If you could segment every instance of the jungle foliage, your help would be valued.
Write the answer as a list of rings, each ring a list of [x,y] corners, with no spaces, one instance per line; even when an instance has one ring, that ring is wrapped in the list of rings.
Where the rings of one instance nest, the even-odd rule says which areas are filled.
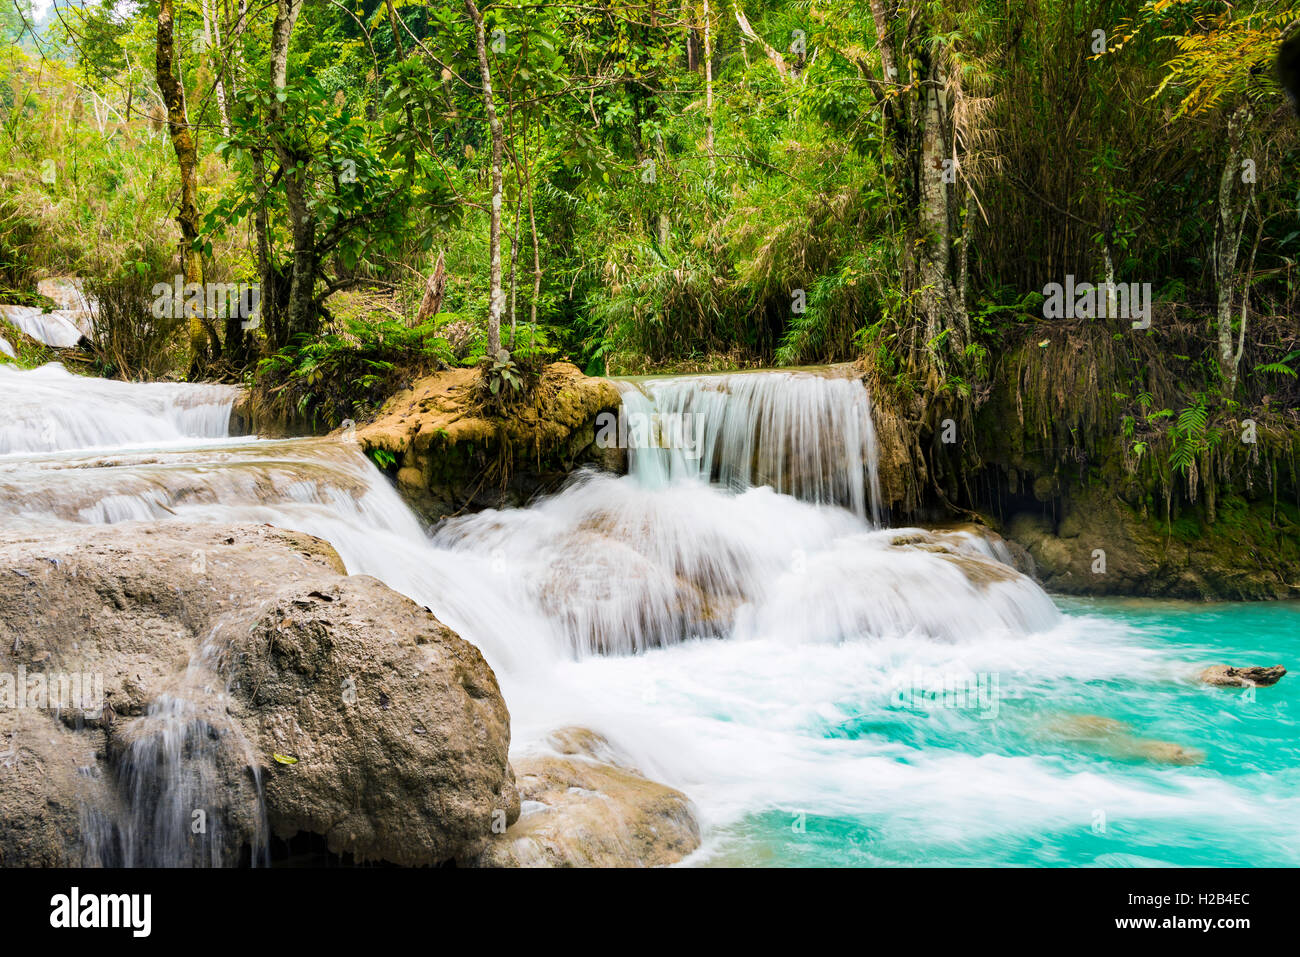
[[[0,13],[0,285],[28,295],[38,274],[65,272],[142,288],[175,276],[261,284],[257,322],[198,315],[167,344],[104,363],[122,374],[260,377],[333,421],[371,407],[409,376],[440,365],[481,363],[506,394],[549,358],[568,357],[593,374],[866,360],[897,395],[944,396],[966,425],[974,421],[1004,358],[1049,334],[1042,289],[1063,279],[1152,285],[1155,319],[1149,329],[1097,316],[1132,370],[1162,341],[1176,391],[1159,410],[1140,402],[1149,387],[1127,373],[1104,385],[1105,429],[1165,432],[1167,465],[1184,471],[1218,420],[1252,410],[1294,428],[1300,348],[1300,126],[1279,82],[1278,48],[1299,30],[1295,0],[599,0],[589,4],[384,0],[148,0],[57,5],[45,23],[21,0]]]

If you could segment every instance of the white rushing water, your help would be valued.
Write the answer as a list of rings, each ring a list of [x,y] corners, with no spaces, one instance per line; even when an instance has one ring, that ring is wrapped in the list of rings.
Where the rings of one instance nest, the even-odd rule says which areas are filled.
[[[629,450],[629,472],[646,488],[661,488],[691,479],[713,482],[736,493],[762,485],[815,504],[837,504],[879,523],[878,455],[869,397],[861,382],[850,378],[804,373],[770,372],[650,379],[639,385],[620,383],[626,415],[653,417],[678,427],[667,439],[648,436]]]
[[[0,397],[11,413],[0,434],[0,525],[24,529],[48,523],[106,524],[122,521],[265,522],[318,535],[333,544],[351,572],[372,574],[426,606],[481,650],[498,675],[512,718],[512,753],[527,752],[558,726],[578,724],[607,735],[649,775],[686,791],[699,807],[707,838],[700,858],[725,851],[721,837],[735,821],[765,811],[835,814],[871,806],[900,823],[944,821],[971,834],[1032,830],[1088,800],[1171,815],[1177,810],[1134,784],[1061,773],[1048,758],[977,756],[941,747],[917,760],[889,735],[845,736],[835,729],[883,715],[903,686],[926,685],[951,675],[1029,674],[1027,690],[1067,675],[1083,681],[1124,674],[1167,679],[1167,667],[1114,630],[1063,617],[1038,586],[1006,568],[982,537],[958,532],[945,536],[951,552],[893,544],[913,533],[876,527],[875,451],[865,390],[854,380],[782,374],[656,381],[625,393],[631,411],[705,412],[701,458],[686,460],[670,449],[633,449],[630,476],[581,473],[562,491],[525,509],[489,511],[445,522],[432,537],[355,445],[331,439],[213,441],[233,395],[221,386],[134,386],[71,377],[58,368],[24,372],[0,369]],[[140,746],[156,764],[188,741],[193,703],[169,701],[151,708],[150,720],[172,722]],[[993,814],[965,797],[1004,792],[1013,776],[1018,790]],[[1197,782],[1199,804],[1225,800],[1212,783]],[[173,781],[164,803],[203,779]]]
[[[85,334],[80,326],[69,315],[58,311],[43,313],[39,308],[16,305],[0,305],[0,317],[7,320],[24,333],[42,343],[57,348],[71,348],[78,344]]]
[[[53,300],[56,308],[44,313],[40,308],[28,306],[0,304],[0,316],[34,339],[54,348],[73,348],[83,339],[93,337],[93,319],[98,306],[85,296],[80,279],[57,278],[40,280],[37,291]],[[12,347],[4,349],[9,344],[0,339],[0,349],[13,357]]]
[[[76,376],[54,362],[28,372],[7,364],[0,364],[0,394],[4,399],[4,415],[0,419],[0,456],[50,451],[141,446],[200,438],[220,438],[228,435],[231,408],[238,393],[236,386],[169,383],[137,384]]]

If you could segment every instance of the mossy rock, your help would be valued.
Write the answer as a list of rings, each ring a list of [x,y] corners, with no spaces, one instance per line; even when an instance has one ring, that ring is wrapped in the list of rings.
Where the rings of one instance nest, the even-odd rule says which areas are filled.
[[[1059,522],[1035,513],[1020,513],[1007,522],[1006,535],[1029,551],[1041,582],[1050,590],[1073,594],[1110,595],[1139,595],[1192,599],[1276,599],[1300,597],[1300,518],[1294,506],[1234,496],[1220,502],[1218,521],[1208,522],[1204,507],[1184,509],[1170,521],[1144,515],[1103,486],[1072,489],[1061,503]]]
[[[429,521],[462,511],[524,504],[536,494],[557,488],[571,472],[587,464],[616,470],[622,466],[616,451],[596,447],[596,417],[603,412],[617,412],[622,402],[617,388],[607,380],[587,377],[570,363],[555,363],[545,368],[528,398],[499,413],[488,413],[481,404],[481,369],[474,368],[452,369],[424,378],[389,400],[374,420],[358,429],[356,439],[369,455],[380,449],[394,461],[390,471],[407,501]]]

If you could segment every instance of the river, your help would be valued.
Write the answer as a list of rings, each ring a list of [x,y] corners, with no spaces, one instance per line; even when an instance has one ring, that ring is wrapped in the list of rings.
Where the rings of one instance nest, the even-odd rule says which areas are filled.
[[[523,508],[466,515],[428,531],[358,448],[343,437],[267,440],[226,434],[235,389],[216,385],[126,384],[74,376],[52,364],[30,372],[0,367],[0,521],[7,530],[82,523],[198,521],[268,523],[315,534],[333,544],[351,573],[371,574],[430,609],[480,649],[497,674],[512,717],[512,754],[526,754],[560,725],[583,725],[608,736],[647,776],[683,790],[697,806],[705,841],[687,865],[1293,865],[1300,860],[1300,694],[1293,678],[1253,692],[1212,689],[1194,680],[1205,665],[1293,663],[1300,654],[1300,603],[1222,604],[1053,598],[1000,563],[1008,555],[976,534],[945,534],[946,551],[894,544],[914,532],[881,527],[869,396],[854,379],[785,373],[643,381],[624,385],[625,412],[701,413],[698,456],[660,448],[632,450],[628,476],[579,472],[561,492]]]

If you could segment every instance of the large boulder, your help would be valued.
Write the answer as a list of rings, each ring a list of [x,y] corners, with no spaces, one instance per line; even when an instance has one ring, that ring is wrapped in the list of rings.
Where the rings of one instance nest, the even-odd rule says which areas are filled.
[[[48,676],[92,675],[102,694],[61,707],[0,708],[0,864],[232,864],[247,860],[266,845],[266,828],[281,838],[318,834],[335,854],[408,865],[433,864],[476,855],[495,829],[518,818],[518,800],[508,762],[509,716],[492,671],[476,650],[424,609],[369,576],[346,576],[335,552],[319,539],[266,526],[122,525],[19,534],[0,546],[0,675]]]

